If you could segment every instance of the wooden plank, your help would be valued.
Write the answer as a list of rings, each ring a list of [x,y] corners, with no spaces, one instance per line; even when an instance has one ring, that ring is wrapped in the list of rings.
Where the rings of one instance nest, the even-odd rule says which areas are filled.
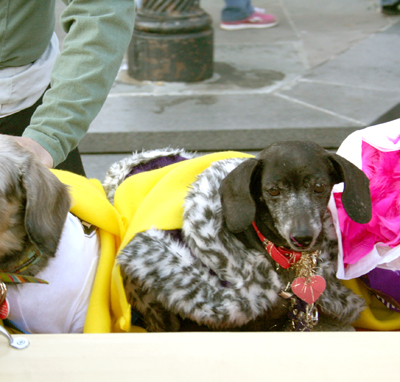
[[[12,350],[4,338],[0,336],[0,382],[18,381],[95,382],[119,380],[127,381],[198,382],[219,381],[239,382],[296,381],[325,381],[398,381],[398,348],[400,341],[400,333],[385,332],[331,333],[171,333],[99,334],[77,335],[70,334],[56,335],[29,335],[30,345],[26,350]]]

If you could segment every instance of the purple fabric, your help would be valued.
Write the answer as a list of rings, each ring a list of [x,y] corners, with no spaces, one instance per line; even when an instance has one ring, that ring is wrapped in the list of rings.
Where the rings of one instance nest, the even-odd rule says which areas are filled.
[[[143,164],[140,164],[134,167],[128,174],[126,178],[130,177],[131,176],[142,172],[149,171],[165,167],[166,166],[183,161],[187,160],[187,158],[182,157],[179,155],[169,155],[171,156],[159,157],[151,160]]]
[[[309,332],[310,328],[306,325],[305,318],[300,316],[302,315],[300,314],[306,315],[307,303],[299,298],[296,298],[296,303],[292,310],[288,312],[288,318],[296,325],[295,330],[296,331],[304,331]]]
[[[373,292],[379,296],[381,301],[385,303],[390,303],[397,306],[389,307],[393,310],[399,311],[400,303],[400,271],[395,271],[384,269],[379,268],[375,268],[366,275],[360,278]]]

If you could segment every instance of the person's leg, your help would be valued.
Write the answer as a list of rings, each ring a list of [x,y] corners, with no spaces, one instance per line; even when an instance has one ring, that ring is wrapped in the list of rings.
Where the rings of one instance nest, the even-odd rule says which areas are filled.
[[[220,27],[225,30],[236,30],[254,28],[266,28],[274,26],[278,24],[278,22],[275,16],[271,14],[267,14],[263,9],[253,7],[250,0],[225,0],[225,5],[221,12],[221,23]]]
[[[31,118],[33,114],[36,109],[42,102],[42,96],[35,104],[28,108],[14,114],[1,118],[0,119],[0,134],[10,135],[17,136],[22,136],[25,129],[30,123]],[[80,175],[86,176],[81,159],[78,148],[77,148],[70,152],[65,161],[55,168],[73,172]]]
[[[225,0],[225,5],[222,10],[221,15],[221,20],[224,21],[229,22],[241,20],[246,18],[253,14],[254,10],[250,0]]]

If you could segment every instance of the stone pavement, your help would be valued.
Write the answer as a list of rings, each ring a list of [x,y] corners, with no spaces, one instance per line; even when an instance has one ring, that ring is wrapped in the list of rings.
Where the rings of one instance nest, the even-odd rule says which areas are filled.
[[[387,17],[380,13],[378,0],[253,0],[253,6],[262,7],[278,16],[280,23],[275,28],[256,30],[226,31],[219,30],[220,12],[224,0],[200,0],[201,7],[212,16],[214,23],[214,77],[201,83],[164,83],[138,82],[130,78],[123,67],[103,108],[80,145],[87,174],[102,180],[109,164],[133,151],[167,146],[182,147],[188,150],[209,151],[232,149],[247,151],[257,151],[274,141],[289,139],[310,139],[328,148],[336,148],[347,135],[357,129],[373,124],[378,120],[400,118],[400,17]]]

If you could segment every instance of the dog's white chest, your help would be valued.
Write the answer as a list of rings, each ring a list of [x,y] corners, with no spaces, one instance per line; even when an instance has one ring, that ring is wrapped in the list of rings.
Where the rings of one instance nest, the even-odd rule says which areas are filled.
[[[47,268],[40,272],[37,277],[46,280],[50,284],[24,284],[9,287],[7,295],[11,309],[9,319],[22,329],[31,333],[45,333],[82,332],[93,282],[97,267],[100,244],[96,232],[89,236],[84,235],[81,223],[74,215],[68,214],[59,246],[55,258],[51,259]]]

